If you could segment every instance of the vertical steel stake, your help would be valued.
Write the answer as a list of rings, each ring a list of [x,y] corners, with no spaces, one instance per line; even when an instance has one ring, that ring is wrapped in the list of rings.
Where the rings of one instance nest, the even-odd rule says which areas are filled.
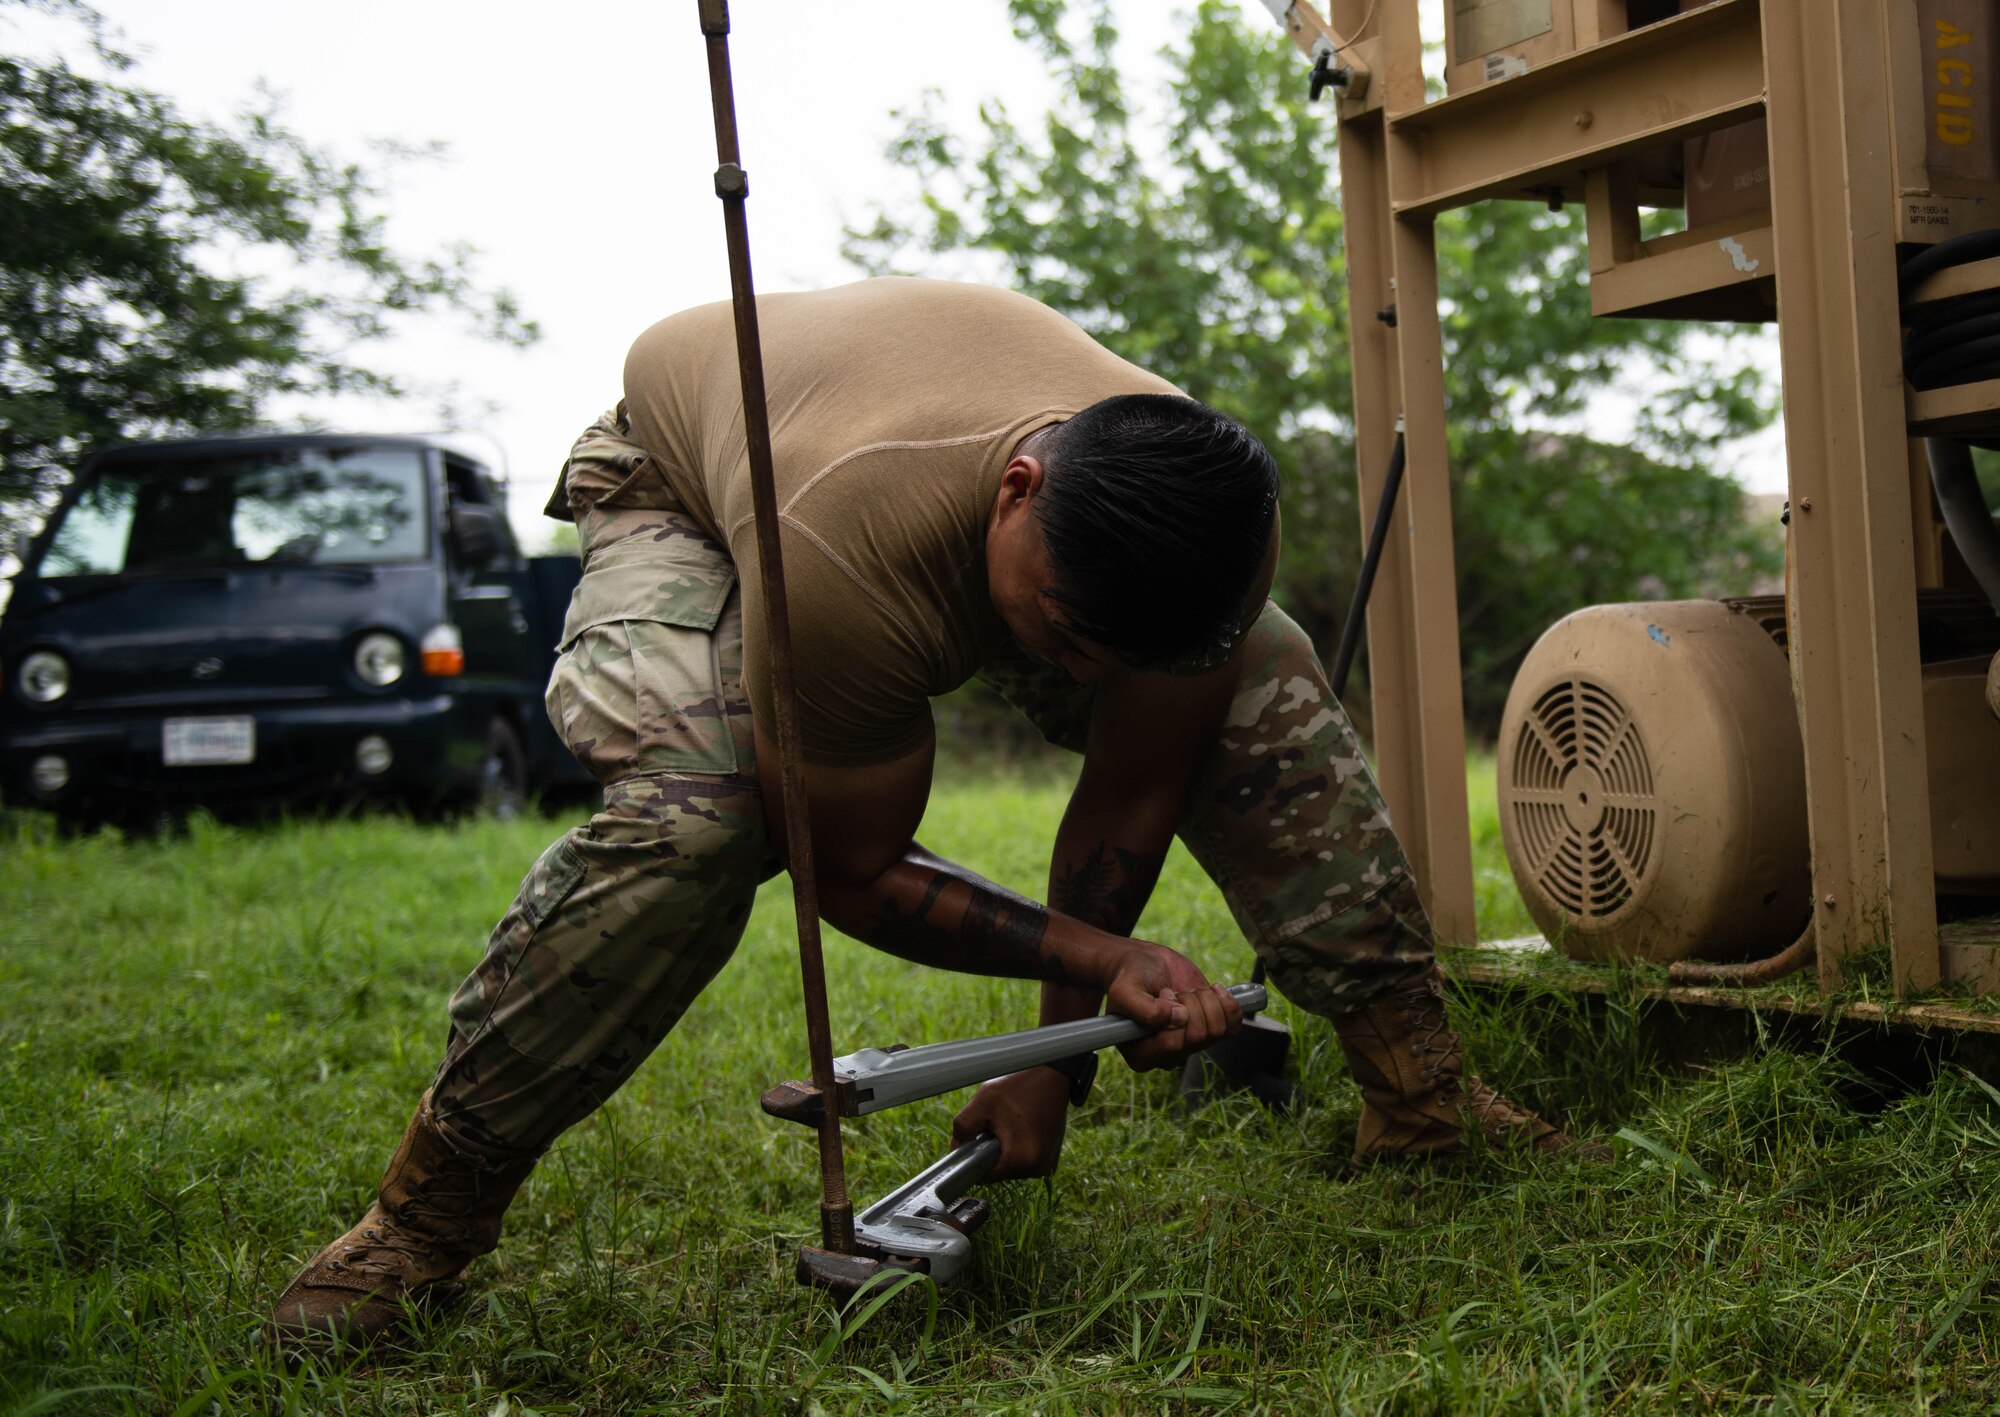
[[[729,19],[726,0],[698,0],[700,24],[705,36],[717,142],[716,193],[723,203],[762,588],[765,601],[790,872],[793,888],[812,1077],[822,1100],[818,1132],[822,1185],[822,1240],[826,1250],[854,1252],[854,1213],[847,1194],[833,1065],[800,727],[798,719],[765,390],[745,212],[748,179],[740,166],[728,44]]]

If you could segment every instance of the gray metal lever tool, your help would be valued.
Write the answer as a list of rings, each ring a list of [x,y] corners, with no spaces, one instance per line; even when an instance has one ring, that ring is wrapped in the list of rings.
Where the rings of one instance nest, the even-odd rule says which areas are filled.
[[[969,1086],[1016,1071],[1147,1037],[1151,1031],[1126,1017],[1108,1016],[979,1038],[896,1049],[865,1049],[833,1059],[837,1106],[842,1116],[864,1115]],[[821,1111],[821,1096],[809,1081],[787,1081],[767,1091],[760,1100],[764,1111],[776,1117],[816,1126]],[[1260,983],[1230,985],[1227,990],[1247,1017],[1268,1007],[1268,993]]]
[[[966,1197],[966,1191],[990,1175],[1001,1154],[1000,1142],[988,1133],[954,1150],[859,1214],[855,1223],[856,1254],[843,1254],[807,1245],[800,1254],[796,1273],[799,1281],[852,1297],[879,1281],[907,1271],[926,1274],[937,1283],[949,1282],[965,1268],[972,1254],[971,1233],[986,1221],[991,1209],[985,1200]]]

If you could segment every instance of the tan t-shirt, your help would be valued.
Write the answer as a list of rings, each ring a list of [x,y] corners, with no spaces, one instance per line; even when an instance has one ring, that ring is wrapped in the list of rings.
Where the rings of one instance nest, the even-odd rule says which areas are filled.
[[[931,731],[928,699],[964,684],[1008,639],[987,595],[983,536],[1002,472],[1022,438],[1107,396],[1179,390],[1106,351],[1069,320],[1024,296],[978,285],[888,277],[812,293],[761,296],[758,306],[797,685],[807,757],[816,764],[861,765],[892,760],[920,747]],[[771,711],[771,686],[731,306],[721,302],[674,315],[642,333],[627,357],[623,387],[632,438],[658,460],[673,491],[735,559],[745,599],[745,677],[754,715]]]

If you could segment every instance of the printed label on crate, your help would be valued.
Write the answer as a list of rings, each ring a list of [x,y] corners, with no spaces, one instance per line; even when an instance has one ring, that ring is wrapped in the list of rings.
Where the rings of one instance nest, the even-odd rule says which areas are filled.
[[[1460,62],[1488,54],[1550,31],[1554,26],[1553,0],[1452,0],[1454,59]]]

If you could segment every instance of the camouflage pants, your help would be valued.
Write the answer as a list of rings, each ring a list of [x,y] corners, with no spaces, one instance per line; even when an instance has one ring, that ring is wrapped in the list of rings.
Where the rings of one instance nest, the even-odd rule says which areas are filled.
[[[604,786],[604,810],[543,852],[493,934],[483,961],[450,1000],[451,1042],[432,1091],[439,1118],[463,1143],[488,1151],[537,1151],[603,1103],[661,1041],[737,946],[757,887],[777,869],[764,832],[747,701],[741,686],[742,615],[731,561],[676,504],[658,472],[610,413],[577,442],[563,480],[581,538],[585,566],[547,699],[553,723]],[[1245,675],[1216,746],[1199,768],[1178,834],[1216,885],[1280,991],[1315,1013],[1348,1012],[1429,967],[1432,938],[1413,881],[1355,737],[1303,632],[1270,604],[1252,629]],[[1081,750],[1092,694],[1058,670],[1012,655],[981,674],[1055,744]]]
[[[757,886],[779,869],[765,835],[748,701],[741,683],[742,612],[733,563],[678,506],[644,451],[622,440],[616,414],[608,414],[580,437],[563,471],[568,507],[578,527],[584,565],[547,695],[549,717],[571,751],[603,785],[603,810],[543,851],[490,938],[485,957],[450,1000],[451,1040],[432,1088],[439,1121],[460,1141],[485,1152],[539,1151],[602,1104],[656,1047],[733,952],[747,922]]]

